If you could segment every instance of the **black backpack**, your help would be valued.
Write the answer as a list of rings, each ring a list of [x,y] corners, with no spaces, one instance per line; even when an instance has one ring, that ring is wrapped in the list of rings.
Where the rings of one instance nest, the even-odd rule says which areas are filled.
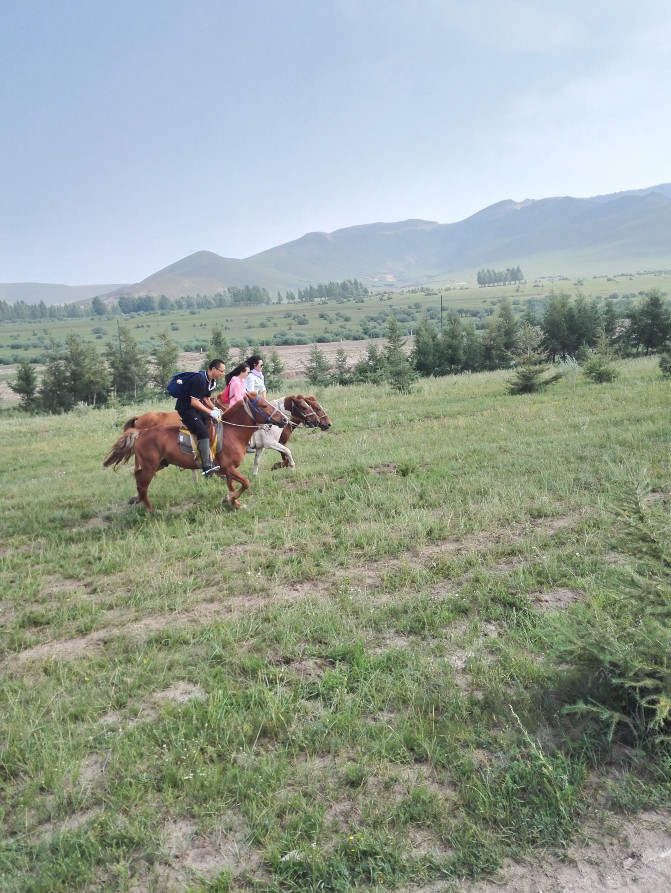
[[[176,374],[171,378],[166,387],[166,390],[169,395],[175,398],[179,398],[186,395],[186,386],[192,381],[194,377],[202,374],[198,372],[182,372]]]

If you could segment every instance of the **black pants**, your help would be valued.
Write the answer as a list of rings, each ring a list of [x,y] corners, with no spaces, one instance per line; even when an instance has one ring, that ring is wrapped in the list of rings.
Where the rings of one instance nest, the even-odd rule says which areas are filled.
[[[209,429],[208,416],[190,406],[188,409],[180,410],[180,416],[184,424],[190,432],[194,434],[198,440],[209,438]]]

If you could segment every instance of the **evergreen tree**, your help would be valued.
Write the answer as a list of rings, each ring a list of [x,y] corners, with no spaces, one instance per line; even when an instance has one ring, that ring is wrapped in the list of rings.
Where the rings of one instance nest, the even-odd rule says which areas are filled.
[[[209,355],[204,368],[206,368],[210,361],[214,359],[220,359],[227,367],[230,361],[230,347],[220,327],[213,328],[209,345]]]
[[[28,412],[35,411],[35,400],[37,389],[37,381],[35,369],[31,363],[27,361],[22,361],[17,370],[17,377],[13,382],[9,382],[9,388],[21,397],[19,405],[22,410]]]
[[[304,367],[307,379],[311,385],[318,386],[323,386],[329,384],[330,372],[330,366],[326,357],[322,351],[314,344],[310,352],[308,360]]]
[[[494,369],[509,367],[512,363],[517,341],[517,324],[509,300],[504,300],[499,306],[496,315],[488,321],[488,326],[483,339],[483,360],[485,368],[493,370]]]
[[[653,289],[646,294],[642,302],[632,316],[632,326],[635,337],[640,345],[645,349],[646,353],[658,350],[671,336],[671,315],[659,289]]]
[[[374,344],[369,344],[366,349],[366,355],[355,366],[353,372],[353,377],[355,382],[381,383],[385,377],[385,365],[384,358],[380,353]]]
[[[414,337],[414,346],[411,355],[411,361],[414,367],[420,374],[425,376],[438,374],[436,370],[437,352],[438,354],[437,345],[438,340],[435,327],[425,317],[416,329]]]
[[[535,393],[555,382],[561,377],[561,373],[556,373],[548,377],[544,377],[548,371],[547,355],[543,347],[543,330],[539,327],[524,323],[519,330],[517,338],[517,347],[515,351],[515,372],[513,378],[508,380],[508,389],[510,394],[518,394]]]
[[[167,332],[164,331],[158,335],[158,344],[153,353],[152,360],[152,367],[150,375],[151,380],[158,390],[164,391],[167,383],[172,376],[177,372],[178,350],[177,346],[170,338]]]
[[[103,300],[99,296],[95,296],[92,301],[91,306],[92,313],[97,316],[103,316],[107,313],[107,308]]]
[[[277,351],[273,350],[270,355],[268,363],[264,365],[264,377],[268,392],[280,390],[283,386],[284,382],[283,375],[285,368]]]
[[[333,383],[343,386],[348,385],[352,383],[352,371],[348,364],[348,358],[343,348],[339,348],[336,354],[334,367],[332,373],[332,377]]]
[[[461,372],[464,366],[465,343],[463,325],[461,319],[456,312],[450,311],[447,315],[443,331],[438,344],[436,366],[437,374],[453,374]]]
[[[69,387],[68,375],[62,357],[54,351],[47,362],[42,379],[42,384],[39,394],[40,405],[47,413],[60,413],[69,411],[73,407],[74,403]]]
[[[109,376],[107,368],[94,346],[83,341],[78,335],[72,334],[66,340],[65,351],[62,358],[66,374],[66,387],[71,397],[73,403],[85,403],[93,405],[106,403],[109,385]]]
[[[112,383],[118,397],[135,400],[143,393],[148,376],[147,359],[137,342],[125,326],[119,325],[116,341],[107,343],[106,354],[112,373]]]
[[[570,301],[568,295],[552,293],[545,309],[542,322],[546,347],[550,356],[553,360],[558,356],[564,356],[570,352],[570,348],[573,341],[569,331],[569,319]]]
[[[409,393],[412,388],[414,373],[404,349],[405,341],[402,337],[398,322],[394,316],[390,316],[387,322],[387,341],[383,352],[385,368],[385,378],[394,390],[404,393]]]

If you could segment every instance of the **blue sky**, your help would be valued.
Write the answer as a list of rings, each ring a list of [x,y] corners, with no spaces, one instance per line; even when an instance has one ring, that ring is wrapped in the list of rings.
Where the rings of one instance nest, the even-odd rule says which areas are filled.
[[[206,248],[228,257],[244,257],[315,230],[328,231],[355,224],[418,217],[451,223],[505,197],[518,200],[562,194],[589,195],[671,181],[671,6],[666,2],[503,0],[318,0],[103,2],[96,0],[5,0],[0,31],[0,201],[0,282],[134,282],[194,251]]]

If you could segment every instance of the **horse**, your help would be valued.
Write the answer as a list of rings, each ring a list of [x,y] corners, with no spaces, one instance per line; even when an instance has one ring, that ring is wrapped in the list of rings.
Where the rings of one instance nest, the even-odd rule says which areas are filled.
[[[309,427],[316,427],[320,425],[318,412],[307,401],[302,395],[289,395],[272,404],[280,410],[284,409],[291,414],[294,426],[304,423]],[[177,411],[151,411],[141,415],[129,418],[122,427],[124,431],[132,429],[143,429],[158,426],[180,426],[182,422]],[[228,410],[228,405],[222,404],[218,398],[215,404],[224,411]],[[307,419],[313,419],[310,424]]]
[[[329,417],[313,395],[302,397],[307,405],[313,409],[318,421],[318,427],[322,430],[328,430],[331,426],[331,421]],[[285,445],[292,435],[294,429],[288,426],[282,432],[279,441],[280,445]],[[272,467],[274,469],[292,467],[285,454],[280,462],[275,463]]]
[[[145,428],[127,428],[120,436],[103,462],[104,467],[117,466],[135,456],[135,476],[138,495],[130,500],[131,504],[143,503],[149,512],[154,510],[148,495],[148,487],[157,472],[168,465],[194,469],[199,467],[195,453],[184,453],[178,444],[179,426],[154,426]],[[249,486],[249,480],[237,471],[245,455],[247,446],[254,430],[263,425],[270,424],[285,427],[289,420],[286,415],[263,398],[247,395],[227,409],[221,420],[222,436],[218,438],[215,450],[215,464],[220,465],[218,476],[226,478],[228,490],[227,499],[229,506],[234,509],[240,508],[240,497]],[[239,483],[239,490],[235,492],[234,481]]]
[[[273,467],[287,467],[294,468],[295,464],[292,454],[288,447],[279,441],[283,433],[295,429],[299,424],[304,424],[308,427],[318,427],[320,419],[302,395],[292,395],[276,401],[272,404],[279,409],[285,409],[291,413],[291,417],[287,426],[283,430],[276,426],[266,426],[254,432],[250,441],[250,446],[255,452],[252,474],[258,474],[260,460],[264,449],[268,448],[276,450],[282,454],[283,462],[276,463]]]

